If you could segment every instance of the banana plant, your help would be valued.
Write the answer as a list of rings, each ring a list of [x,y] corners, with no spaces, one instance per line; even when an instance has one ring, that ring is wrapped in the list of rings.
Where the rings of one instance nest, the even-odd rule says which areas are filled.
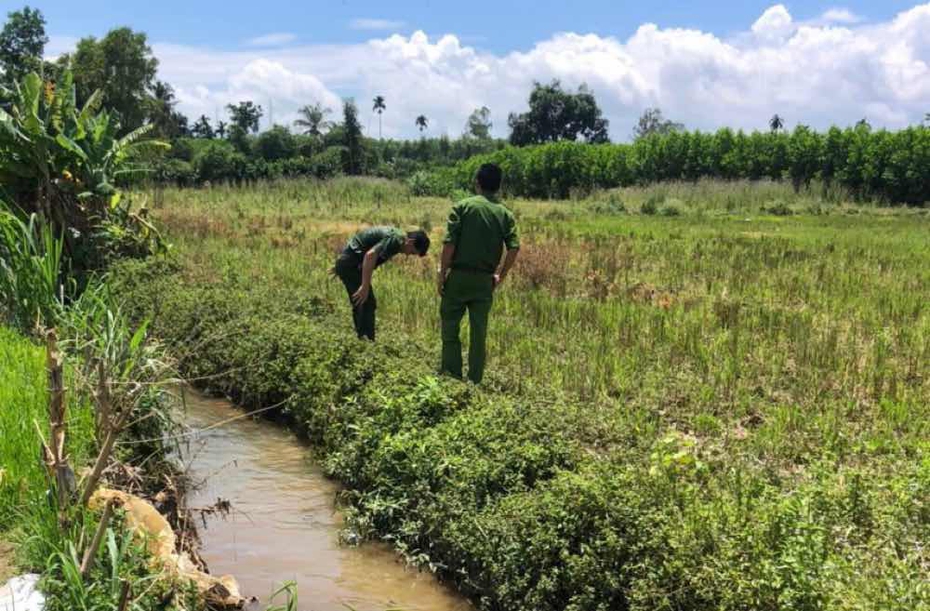
[[[153,126],[147,124],[119,138],[119,116],[103,108],[103,95],[98,90],[78,109],[72,74],[66,71],[57,83],[45,82],[35,73],[28,74],[7,96],[12,102],[8,110],[0,110],[0,194],[26,214],[38,213],[49,221],[57,234],[65,236],[69,254],[75,253],[76,241],[109,225],[111,212],[120,204],[119,190],[115,186],[116,178],[126,172],[140,171],[130,161],[144,149],[169,148],[165,142],[144,139]],[[123,213],[117,221],[126,217]]]

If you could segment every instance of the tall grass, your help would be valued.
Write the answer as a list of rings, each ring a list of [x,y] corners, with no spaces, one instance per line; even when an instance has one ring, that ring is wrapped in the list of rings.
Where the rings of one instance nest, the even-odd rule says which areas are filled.
[[[0,467],[4,471],[0,482],[0,531],[14,527],[43,505],[48,506],[46,495],[50,483],[41,462],[41,446],[39,430],[47,437],[48,404],[48,383],[45,365],[45,349],[6,327],[0,326]],[[68,446],[72,464],[83,464],[89,457],[93,447],[93,415],[89,404],[78,396],[69,397]]]
[[[70,296],[71,286],[66,287],[68,277],[62,259],[64,241],[53,235],[50,226],[34,214],[24,221],[6,209],[0,201],[0,307],[5,315],[21,329],[28,331],[39,325],[54,325],[63,308],[66,289]]]
[[[169,227],[183,266],[153,272],[130,267],[120,273],[121,285],[140,310],[156,314],[155,330],[171,341],[192,373],[251,405],[286,402],[288,415],[323,445],[329,470],[351,486],[355,523],[393,541],[416,560],[444,571],[489,608],[914,609],[928,606],[927,577],[930,410],[930,275],[930,218],[921,210],[891,210],[831,202],[775,185],[698,185],[615,190],[575,201],[512,201],[524,239],[518,267],[494,300],[486,395],[431,378],[438,358],[438,318],[433,261],[401,259],[379,269],[374,279],[384,340],[375,348],[354,344],[345,293],[326,274],[336,250],[362,224],[426,225],[440,239],[448,200],[410,197],[397,187],[392,202],[374,200],[371,183],[288,183],[257,188],[168,192],[157,216]]]

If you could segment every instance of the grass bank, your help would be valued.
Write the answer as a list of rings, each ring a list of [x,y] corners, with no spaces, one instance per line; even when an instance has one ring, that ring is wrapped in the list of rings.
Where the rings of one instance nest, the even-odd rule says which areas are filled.
[[[54,483],[41,462],[42,444],[40,437],[48,438],[49,385],[45,348],[5,327],[0,326],[0,474],[0,539],[4,540],[2,563],[5,577],[24,571],[42,574],[40,586],[47,596],[46,607],[49,611],[115,609],[119,603],[124,583],[130,583],[132,608],[141,610],[190,607],[197,604],[196,594],[154,566],[143,541],[125,526],[120,511],[105,527],[103,543],[94,556],[96,561],[82,572],[83,554],[99,525],[100,515],[82,508],[62,514],[55,499]],[[94,411],[87,393],[81,391],[76,372],[69,359],[66,371],[67,389],[66,445],[69,462],[78,474],[85,474],[96,455],[98,441],[95,436]]]
[[[699,185],[620,190],[573,202],[515,201],[525,245],[513,282],[497,295],[491,341],[493,375],[484,391],[435,377],[437,310],[431,261],[394,262],[376,274],[382,340],[374,347],[353,340],[344,294],[326,275],[334,251],[360,223],[422,224],[439,237],[449,201],[414,197],[393,182],[344,180],[328,183],[286,183],[245,190],[170,191],[155,214],[171,232],[181,264],[126,265],[118,272],[117,289],[140,314],[154,315],[153,331],[170,343],[187,375],[248,407],[273,406],[316,443],[329,473],[346,483],[353,526],[366,535],[391,541],[410,558],[437,571],[488,609],[929,609],[927,543],[930,539],[930,341],[928,219],[922,212],[827,204],[778,185]]]

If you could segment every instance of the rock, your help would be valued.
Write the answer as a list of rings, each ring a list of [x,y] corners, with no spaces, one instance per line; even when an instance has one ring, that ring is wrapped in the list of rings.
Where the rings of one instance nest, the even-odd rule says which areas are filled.
[[[213,608],[240,608],[244,601],[240,594],[238,585],[234,577],[227,575],[217,577],[201,572],[187,554],[176,552],[176,536],[167,520],[149,503],[143,499],[124,492],[100,488],[96,491],[90,501],[91,508],[101,508],[110,500],[125,511],[126,525],[140,536],[146,543],[148,550],[163,567],[180,577],[192,581],[207,603]]]
[[[0,587],[0,611],[42,611],[45,606],[45,596],[36,588],[40,576],[35,574],[27,574],[10,579],[4,586]]]

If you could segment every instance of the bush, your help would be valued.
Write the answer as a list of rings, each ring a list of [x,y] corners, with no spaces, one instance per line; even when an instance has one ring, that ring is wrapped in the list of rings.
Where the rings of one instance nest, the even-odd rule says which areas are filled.
[[[240,180],[245,178],[247,159],[237,151],[233,145],[224,141],[212,141],[198,152],[192,163],[199,182],[218,182]]]
[[[254,150],[256,155],[266,161],[273,161],[291,158],[297,153],[297,143],[294,137],[287,128],[277,125],[258,135],[254,142]]]
[[[769,205],[763,207],[763,211],[775,216],[790,216],[794,214],[794,212],[787,203],[782,200],[775,200]]]
[[[346,148],[341,146],[332,146],[326,148],[320,153],[311,158],[313,176],[322,179],[331,178],[342,174],[343,170],[343,162],[344,158],[347,154]]]
[[[154,169],[155,179],[162,183],[172,184],[178,187],[186,187],[194,185],[197,181],[197,173],[191,163],[178,158],[168,158],[159,163]]]

